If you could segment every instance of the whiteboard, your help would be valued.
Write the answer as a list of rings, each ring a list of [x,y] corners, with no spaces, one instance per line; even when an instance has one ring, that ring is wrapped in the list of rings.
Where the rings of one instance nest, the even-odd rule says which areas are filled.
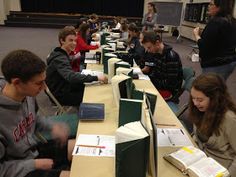
[[[155,4],[157,11],[157,24],[167,25],[176,26],[180,26],[182,16],[182,12],[183,4],[182,2],[152,2]]]

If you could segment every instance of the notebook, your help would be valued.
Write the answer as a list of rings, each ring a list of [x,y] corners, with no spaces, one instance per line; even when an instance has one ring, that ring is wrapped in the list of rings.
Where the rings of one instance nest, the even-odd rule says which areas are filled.
[[[87,121],[92,120],[97,120],[101,121],[104,120],[104,115],[105,105],[102,103],[81,103],[78,114],[79,120],[83,120]]]

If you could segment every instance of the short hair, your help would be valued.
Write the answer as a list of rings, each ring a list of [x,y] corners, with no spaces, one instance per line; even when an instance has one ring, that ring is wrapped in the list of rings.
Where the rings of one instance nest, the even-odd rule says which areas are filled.
[[[66,26],[62,29],[61,29],[58,35],[58,39],[60,44],[61,44],[60,40],[66,41],[65,40],[65,38],[69,35],[76,35],[75,27],[71,26]]]
[[[134,23],[130,23],[128,26],[128,30],[134,32],[138,33],[140,31],[136,24]]]
[[[38,57],[38,56],[31,52],[26,50],[16,50],[7,54],[4,58],[1,65],[1,69],[4,76],[7,82],[11,83],[11,79],[15,78],[19,78],[21,81],[26,82],[36,75],[39,74],[43,73],[46,69],[46,65],[42,60],[42,59]]]
[[[98,15],[94,13],[90,15],[89,18],[93,20],[98,20]]]
[[[159,35],[154,32],[150,31],[146,32],[141,33],[143,34],[143,38],[141,42],[143,43],[141,44],[144,44],[148,42],[152,42],[150,43],[154,44],[156,43],[156,41],[160,41],[161,43],[161,39]]]

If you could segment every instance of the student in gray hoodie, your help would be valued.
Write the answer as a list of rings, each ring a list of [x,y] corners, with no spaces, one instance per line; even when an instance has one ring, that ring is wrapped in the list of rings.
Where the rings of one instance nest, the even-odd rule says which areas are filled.
[[[44,89],[45,89],[45,81],[46,75],[45,71],[46,67],[45,63],[36,55],[26,50],[17,50],[11,52],[3,59],[1,69],[5,79],[0,78],[0,161],[0,177],[37,177],[41,176],[54,177],[69,177],[69,171],[63,171],[60,169],[54,169],[57,167],[63,162],[69,162],[71,159],[72,150],[75,142],[75,140],[68,140],[68,128],[63,124],[51,122],[44,118],[38,116],[36,102],[34,97]],[[51,132],[52,136],[60,142],[61,146],[55,143],[55,141],[45,144],[39,144],[35,137],[35,133],[40,130],[49,131]]]

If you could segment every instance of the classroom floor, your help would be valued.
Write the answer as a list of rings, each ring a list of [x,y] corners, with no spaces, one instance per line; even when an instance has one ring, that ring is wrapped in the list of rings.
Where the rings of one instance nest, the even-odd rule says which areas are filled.
[[[58,40],[57,36],[59,29],[34,28],[14,27],[8,27],[0,26],[0,63],[4,56],[9,52],[16,49],[26,49],[32,51],[44,60],[45,60],[47,56],[54,47],[58,45]],[[192,67],[195,71],[198,76],[201,72],[200,66],[198,62],[193,62],[189,59],[189,55],[192,50],[191,46],[195,44],[193,41],[183,38],[177,41],[175,36],[174,38],[169,34],[163,33],[163,41],[168,44],[172,46],[174,50],[178,52],[180,56],[182,61],[183,67]],[[53,114],[54,110],[50,102],[45,94],[41,93],[38,97],[38,100],[41,107],[47,115]],[[235,100],[236,98],[236,92],[234,91],[236,87],[236,69],[227,81],[228,88],[230,93]],[[184,93],[181,97],[180,101],[180,105],[188,101],[188,93]],[[187,113],[185,113],[183,118],[187,119]]]

